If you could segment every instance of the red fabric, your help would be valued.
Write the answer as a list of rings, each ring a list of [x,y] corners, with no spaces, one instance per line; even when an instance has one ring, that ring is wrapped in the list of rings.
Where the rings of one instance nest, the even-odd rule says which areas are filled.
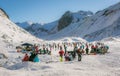
[[[86,48],[88,48],[88,45],[86,45]]]
[[[37,45],[35,48],[35,49],[38,54],[38,52],[39,50]]]
[[[60,55],[64,55],[64,51],[62,50],[60,50],[59,53]]]
[[[29,60],[29,56],[26,54],[22,60],[23,61],[28,61]]]
[[[93,44],[91,47],[91,48],[95,48]]]

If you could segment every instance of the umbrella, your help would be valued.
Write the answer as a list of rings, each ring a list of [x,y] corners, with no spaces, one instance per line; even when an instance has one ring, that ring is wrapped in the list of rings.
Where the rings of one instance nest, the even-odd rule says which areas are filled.
[[[22,46],[33,46],[33,45],[29,43],[26,43],[22,44]]]

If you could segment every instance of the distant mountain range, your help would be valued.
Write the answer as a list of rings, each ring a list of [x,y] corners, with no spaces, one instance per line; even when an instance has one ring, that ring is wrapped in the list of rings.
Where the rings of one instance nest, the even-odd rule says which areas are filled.
[[[36,36],[41,38],[42,37],[43,37],[54,34],[62,30],[71,24],[77,23],[82,20],[93,15],[93,13],[89,11],[81,11],[74,13],[73,13],[69,11],[67,11],[66,13],[65,11],[65,15],[64,13],[60,19],[53,22],[42,25],[38,23],[22,22],[24,23],[16,23],[17,25],[23,28],[32,34]]]
[[[46,24],[42,25],[38,23],[28,23],[30,22],[16,23],[16,24],[23,28],[35,36],[41,38],[49,40],[60,39],[66,37],[80,37],[89,41],[101,40],[101,39],[109,37],[115,37],[120,35],[120,7],[120,3],[118,3],[114,5],[102,10],[97,12],[94,15],[92,12],[88,11],[81,11],[73,13],[73,12],[68,11],[63,14],[61,18],[53,22]]]

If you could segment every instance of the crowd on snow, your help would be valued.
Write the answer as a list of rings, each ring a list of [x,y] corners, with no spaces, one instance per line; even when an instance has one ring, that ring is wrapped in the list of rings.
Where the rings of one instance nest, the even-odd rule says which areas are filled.
[[[40,60],[38,56],[38,55],[45,54],[51,55],[53,50],[59,51],[58,52],[58,56],[59,54],[60,60],[61,62],[65,60],[66,61],[71,61],[75,59],[76,59],[77,56],[78,61],[81,61],[82,59],[82,55],[93,55],[100,54],[104,54],[108,52],[109,46],[106,45],[102,43],[98,43],[100,42],[93,44],[89,43],[75,42],[71,43],[67,42],[63,43],[53,43],[47,44],[49,43],[38,45],[34,44],[36,45],[27,45],[21,48],[17,48],[17,52],[21,52],[26,54],[25,55],[22,60],[22,61],[26,61],[39,62]],[[68,49],[70,50],[66,49],[70,47],[73,47],[73,49]],[[30,54],[29,56],[27,52],[30,52]]]

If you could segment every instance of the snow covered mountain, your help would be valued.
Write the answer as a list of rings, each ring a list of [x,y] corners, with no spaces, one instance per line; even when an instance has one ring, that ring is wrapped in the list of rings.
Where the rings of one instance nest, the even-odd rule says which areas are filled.
[[[37,37],[41,37],[45,36],[56,33],[57,31],[58,33],[57,25],[58,27],[58,21],[53,21],[55,22],[47,23],[43,25],[39,23],[28,23],[30,22],[16,23],[16,26],[17,24],[20,28],[21,27],[33,35]]]
[[[74,13],[69,11],[68,11],[64,13],[60,19],[53,22],[42,25],[38,23],[33,23],[31,24],[27,22],[20,23],[16,23],[17,25],[23,28],[28,31],[32,34],[38,37],[41,37],[49,35],[54,34],[63,29],[71,24],[76,23],[82,20],[83,19],[93,15],[93,13],[89,11],[79,11]]]
[[[73,13],[69,11],[67,11],[67,13],[66,11],[64,15],[63,13],[63,16],[59,19],[58,24],[58,31],[59,31],[70,25],[72,23],[76,23],[89,16],[92,16],[94,14],[92,12],[88,11],[81,11],[74,13]]]
[[[4,12],[4,11],[0,9],[0,43],[2,43],[6,45],[9,44],[16,44],[15,47],[19,42],[19,44],[25,42],[34,42],[37,41],[35,42],[41,41],[41,40],[31,35],[31,34],[19,27],[11,21],[8,19],[8,15],[5,13]]]
[[[16,24],[25,29],[29,27],[34,23],[32,22],[25,22],[19,23],[20,22],[16,23]]]
[[[34,22],[30,23],[28,22],[24,22],[22,23],[16,23],[18,26],[24,29],[30,33],[35,36],[40,37],[43,35],[44,37],[44,35],[48,35],[49,32],[48,31],[52,28],[47,26],[49,25],[49,26],[53,23],[49,24],[50,23],[44,25],[46,26],[41,25],[43,24],[37,23],[32,23]]]
[[[98,12],[96,15],[91,18],[92,19],[96,20],[95,21],[92,26],[91,29],[92,33],[91,31],[91,33],[87,33],[86,36],[85,34],[83,38],[84,38],[91,41],[92,40],[93,41],[94,40],[98,40],[109,37],[115,37],[120,35],[120,13],[119,15],[120,11],[120,3],[117,4],[112,6],[108,8],[103,10],[103,11]],[[93,26],[94,27],[96,28],[94,29]],[[94,30],[93,31],[92,30],[93,28]]]
[[[119,31],[120,27],[120,3],[118,3],[105,9],[101,11],[96,12],[96,14],[94,14],[94,15],[81,18],[82,19],[69,24],[67,27],[59,31],[58,33],[45,37],[43,38],[50,39],[56,39],[64,37],[81,37],[89,41],[91,41],[100,40],[104,38],[111,37],[119,36],[120,34],[120,29]]]
[[[81,11],[74,13],[73,13],[69,11],[65,12],[59,20],[46,24],[42,25],[43,26],[35,24],[34,25],[35,29],[31,29],[34,27],[32,26],[31,26],[26,30],[29,30],[29,32],[38,37],[49,40],[60,39],[64,37],[80,37],[89,41],[101,40],[101,39],[109,37],[115,37],[120,35],[120,13],[119,15],[120,11],[120,3],[118,3],[105,9],[97,12],[94,15],[92,12],[88,11]]]

